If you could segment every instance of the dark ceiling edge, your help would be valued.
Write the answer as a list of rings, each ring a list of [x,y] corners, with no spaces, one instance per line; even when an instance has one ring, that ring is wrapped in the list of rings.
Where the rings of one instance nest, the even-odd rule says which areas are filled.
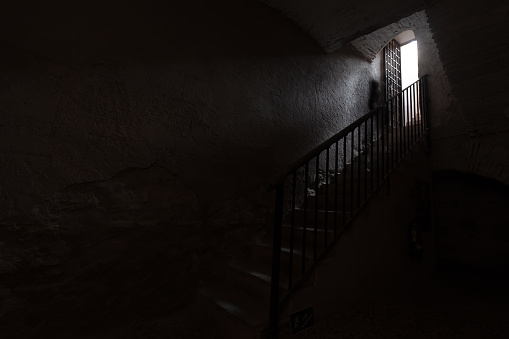
[[[331,53],[339,49],[343,45],[348,44],[354,40],[371,33],[376,31],[389,25],[396,23],[405,18],[415,14],[424,10],[426,10],[427,6],[424,2],[418,7],[413,8],[411,12],[402,12],[393,16],[389,19],[385,20],[378,24],[370,26],[369,27],[350,36],[332,43],[326,46],[322,46],[323,50],[327,53]]]
[[[315,39],[312,35],[305,31],[301,25],[300,25],[283,11],[282,11],[275,7],[270,5],[264,0],[256,0],[259,2],[264,6],[270,10],[276,13],[283,19],[295,26],[300,32],[311,40],[316,45],[317,49],[318,49],[327,53],[324,49]]]

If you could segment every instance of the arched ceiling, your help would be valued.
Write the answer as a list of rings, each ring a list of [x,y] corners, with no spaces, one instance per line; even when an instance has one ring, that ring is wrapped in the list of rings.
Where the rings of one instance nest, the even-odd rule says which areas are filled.
[[[424,8],[424,1],[404,0],[367,0],[363,1],[353,0],[260,0],[260,1],[280,11],[286,16],[295,22],[308,34],[327,52],[331,52],[339,48],[344,44],[402,19]]]
[[[367,60],[372,61],[376,56],[390,40],[394,38],[400,43],[410,39],[400,36],[403,32],[408,32],[408,36],[415,38],[415,34],[411,31],[417,27],[420,27],[426,24],[427,20],[424,10],[419,12],[411,15],[396,22],[353,40],[349,43],[352,46],[364,56]],[[404,40],[397,40],[399,36]]]

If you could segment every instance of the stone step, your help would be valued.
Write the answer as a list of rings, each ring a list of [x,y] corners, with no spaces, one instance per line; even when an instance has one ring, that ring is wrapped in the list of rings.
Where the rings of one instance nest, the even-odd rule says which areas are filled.
[[[233,288],[241,291],[251,297],[259,300],[268,306],[270,302],[271,284],[271,265],[250,261],[243,261],[241,262],[234,262],[230,264],[228,273],[227,282],[228,285]],[[280,296],[285,295],[288,291],[288,275],[281,274],[280,279]]]
[[[325,228],[326,224],[328,229],[334,226],[335,211],[316,210],[315,212],[314,206],[308,206],[308,209],[306,210],[299,208],[295,209],[295,213],[294,222],[295,225],[302,225],[306,224],[307,227],[315,227],[315,219],[318,228]],[[344,213],[347,220],[350,216],[350,213],[338,210],[337,215],[337,219],[341,220]],[[291,217],[289,218],[285,218],[285,224],[290,223]]]
[[[322,210],[326,210],[334,214],[335,204],[335,195],[327,195],[319,193],[317,196],[312,196],[308,197],[308,206],[315,208],[315,203],[318,202],[318,209]],[[351,202],[350,199],[350,195],[347,194],[346,198],[342,196],[338,196],[337,203],[337,211],[339,212],[345,210],[349,212],[351,208],[350,207]],[[354,194],[353,204],[353,208],[356,209],[358,204],[358,200]],[[338,219],[342,220],[343,216],[342,213],[338,214]],[[347,220],[349,215],[345,215],[345,217]],[[364,197],[364,195],[361,196]],[[290,220],[290,218],[287,219]]]
[[[264,265],[272,265],[272,259],[273,253],[272,248],[272,244],[268,244],[263,242],[260,242],[252,245],[252,260]],[[284,275],[289,276],[290,264],[290,248],[287,246],[282,246],[280,255],[281,269],[281,274]],[[294,249],[293,253],[292,276],[295,277],[301,273],[302,265],[303,251],[300,249]],[[305,268],[310,267],[313,262],[313,248],[305,248]]]
[[[306,227],[306,230],[301,226],[294,225],[293,248],[302,251],[303,244],[304,240],[304,232],[306,244],[305,242],[306,249],[313,249],[315,241],[315,231],[314,227]],[[317,248],[319,252],[320,252],[326,248],[325,243],[325,236],[327,233],[327,245],[330,245],[334,238],[334,227],[328,228],[326,232],[323,226],[322,226],[316,229]],[[290,248],[291,242],[291,225],[283,225],[282,230],[282,246],[285,247]],[[341,220],[338,219],[338,223],[336,231],[339,231],[341,228]]]
[[[201,289],[200,294],[203,300],[204,306],[209,306],[211,310],[209,315],[218,326],[222,329],[225,334],[225,338],[233,339],[237,338],[256,339],[260,339],[260,332],[267,326],[269,315],[269,305],[265,304],[258,299],[251,297],[226,285],[216,285],[205,287]]]
[[[346,186],[344,186],[343,179],[338,177],[338,192],[340,196],[345,196],[349,199],[352,191],[355,197],[358,192],[360,186],[360,191],[364,196],[365,186],[370,190],[371,186],[370,180],[366,181],[362,178],[358,179],[347,177],[346,180]],[[330,198],[335,196],[336,192],[335,188],[335,184],[333,185],[329,185],[328,189],[322,186],[318,193],[318,196],[324,195],[328,194],[330,200]],[[308,205],[308,208],[314,208],[315,206]]]
[[[337,201],[337,206],[338,210],[343,210],[343,202],[344,200],[348,201],[349,197],[348,195],[345,200],[343,195],[338,195],[337,200],[335,195],[331,197],[324,194],[319,194],[315,196],[309,196],[307,200],[308,206],[315,208],[317,202],[318,204],[318,209],[323,210],[334,211],[334,207]],[[333,187],[328,189],[335,189]],[[339,193],[343,193],[340,190]]]

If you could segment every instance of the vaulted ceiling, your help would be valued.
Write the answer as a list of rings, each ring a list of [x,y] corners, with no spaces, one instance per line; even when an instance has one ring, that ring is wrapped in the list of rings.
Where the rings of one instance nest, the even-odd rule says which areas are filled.
[[[342,45],[382,27],[386,26],[412,14],[424,8],[424,1],[400,0],[367,0],[363,1],[352,0],[261,0],[260,1],[278,10],[297,24],[308,34],[327,52],[331,52],[337,49]]]

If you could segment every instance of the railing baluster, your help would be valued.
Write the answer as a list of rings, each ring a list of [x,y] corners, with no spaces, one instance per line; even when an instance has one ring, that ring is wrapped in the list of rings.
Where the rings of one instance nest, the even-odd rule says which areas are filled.
[[[353,198],[354,180],[354,176],[353,178],[354,172],[354,146],[355,140],[354,135],[355,129],[350,133],[352,133],[351,146],[351,160],[350,189],[350,216],[354,215],[353,214]]]
[[[363,124],[365,124],[364,137],[364,158],[365,162],[364,171],[364,199],[367,200],[367,180],[368,174],[367,176],[368,162],[368,157],[369,153],[367,141],[368,139],[368,123],[367,121]]]
[[[305,166],[305,175],[304,196],[304,205],[303,210],[304,208],[303,215],[304,216],[303,223],[303,230],[302,251],[302,274],[306,273],[305,272],[305,268],[306,246],[306,241],[307,225],[308,193],[308,186],[309,166],[309,162],[307,162]]]
[[[371,179],[370,180],[371,184],[371,188],[370,193],[373,193],[374,187],[374,166],[373,151],[374,143],[375,145],[373,138],[373,124],[374,126],[373,120],[374,120],[372,116],[370,119],[370,145],[371,143],[370,151],[371,157],[370,155],[371,160],[370,175]]]
[[[418,95],[418,104],[419,122],[419,136],[423,136],[422,123],[423,118],[422,113],[422,89],[420,85],[420,78],[417,83]]]
[[[328,195],[329,191],[328,190],[329,166],[330,148],[327,148],[326,153],[326,163],[325,180],[326,178],[325,184],[326,190],[325,207],[324,212],[325,210],[324,223],[324,248],[328,247],[327,246],[327,242],[328,218]],[[318,199],[315,200],[318,202]]]
[[[409,119],[408,111],[410,104],[410,102],[408,96],[408,89],[405,89],[405,140],[403,141],[405,145],[405,154],[407,153],[409,148],[408,135],[409,130],[410,126]]]
[[[361,128],[362,124],[361,124],[358,129],[358,142],[357,161],[358,159],[357,179],[358,183],[357,184],[357,208],[361,207],[360,206],[361,196],[361,160],[362,162],[361,155],[361,133],[362,129]]]
[[[334,210],[334,236],[336,236],[337,232],[337,224],[338,220],[337,216],[338,210],[338,175],[339,149],[338,151],[339,144],[337,140],[335,143],[335,162],[334,183],[335,189]]]
[[[377,123],[376,122],[377,127],[376,132],[377,155],[377,168],[376,166],[377,171],[376,175],[377,181],[377,186],[379,186],[380,182],[380,146],[381,148],[380,141],[380,129],[381,125],[380,120],[380,111],[378,111],[376,115]]]
[[[398,164],[403,158],[403,143],[401,142],[403,139],[403,96],[400,92],[400,94],[398,94],[398,115],[399,119],[398,123],[399,133],[399,140],[397,149],[398,153]]]
[[[414,93],[413,101],[414,111],[414,122],[415,120],[414,129],[415,139],[414,143],[417,143],[417,140],[419,140],[419,136],[417,132],[417,88],[414,83],[412,86]]]
[[[384,126],[387,125],[385,116],[385,112],[388,104],[387,105],[387,101],[381,112],[381,117],[382,119],[381,128],[382,138],[381,136],[382,142],[382,163],[381,174],[382,182],[385,178],[385,139]]]
[[[412,144],[412,99],[410,95],[410,88],[411,87],[407,88],[408,105],[407,109],[408,109],[407,115],[408,113],[408,117],[407,136],[407,152],[409,152]]]
[[[346,171],[347,161],[347,137],[346,135],[343,139],[343,169],[342,173],[343,179],[343,199],[342,220],[342,227],[343,229],[346,225],[346,210],[347,212],[346,205],[346,183],[347,175]]]
[[[397,108],[396,110],[397,102],[397,98],[395,95],[392,100],[393,104],[393,114],[396,116],[394,125],[392,128],[392,136],[391,134],[392,140],[392,148],[391,146],[392,152],[391,167],[394,167],[394,164],[397,163],[397,142],[398,138],[397,113]]]
[[[430,96],[429,98],[428,85],[428,80],[427,76],[426,76],[422,78],[422,83],[424,96],[423,101],[423,108],[425,119],[425,127],[426,135],[428,139],[428,145],[430,145],[430,119],[429,104]]]
[[[421,93],[421,113],[422,129],[422,133],[425,134],[426,132],[425,123],[426,119],[426,115],[424,111],[425,92],[424,91],[424,80],[425,79],[421,78],[419,80],[419,85]]]
[[[283,215],[284,182],[277,185],[276,190],[274,234],[273,243],[273,249],[278,249],[273,251],[272,263],[271,282],[270,308],[269,323],[269,338],[277,338],[278,331],[279,307],[279,291],[280,269],[280,265],[282,229]]]
[[[409,86],[407,90],[409,99],[408,102],[408,117],[409,121],[408,126],[408,148],[407,152],[409,152],[412,145],[412,111],[411,106],[412,108],[411,97],[411,89]]]
[[[412,92],[412,88],[411,85],[408,89],[409,93],[409,110],[410,118],[409,133],[410,141],[409,148],[413,146],[413,122],[414,124],[413,117],[413,113]]]
[[[317,243],[318,215],[318,202],[319,180],[319,167],[320,153],[319,153],[316,158],[316,162],[315,181],[315,201],[314,222],[314,229],[313,256],[313,260],[316,260],[317,252]]]
[[[291,214],[291,223],[290,228],[291,226],[290,235],[290,252],[289,271],[289,275],[288,288],[290,289],[292,288],[293,266],[294,239],[295,225],[295,219],[296,197],[296,173],[294,170],[292,177],[292,191]]]
[[[394,167],[394,146],[395,142],[394,139],[395,131],[395,127],[393,126],[391,126],[391,138],[390,157],[390,167],[388,171],[389,174],[390,170]],[[394,115],[394,97],[391,102],[392,110],[391,114]]]

